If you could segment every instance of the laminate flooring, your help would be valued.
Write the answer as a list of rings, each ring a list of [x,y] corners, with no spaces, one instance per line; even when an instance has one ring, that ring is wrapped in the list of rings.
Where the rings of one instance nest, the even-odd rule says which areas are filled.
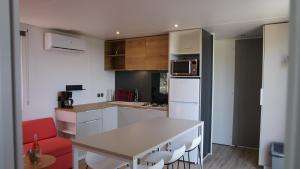
[[[262,169],[257,165],[258,163],[258,151],[259,150],[236,147],[227,146],[215,144],[213,144],[213,155],[206,158],[204,162],[204,169]],[[80,169],[85,169],[86,167],[84,160],[80,160]],[[191,164],[191,169],[199,169],[200,167],[201,166]],[[179,168],[184,169],[183,164],[184,163],[180,162]],[[174,165],[174,169],[177,169],[177,165]],[[186,162],[186,169],[188,169],[188,165]],[[169,168],[172,169],[172,167]]]

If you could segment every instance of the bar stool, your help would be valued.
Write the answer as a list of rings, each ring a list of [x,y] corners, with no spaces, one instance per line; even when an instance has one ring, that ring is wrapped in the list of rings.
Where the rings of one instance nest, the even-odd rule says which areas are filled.
[[[168,166],[167,167],[167,169],[169,169],[169,167],[171,164],[173,169],[173,164],[176,162],[178,162],[178,169],[179,167],[179,160],[184,154],[186,149],[185,145],[184,145],[179,148],[173,151],[161,151],[155,152],[151,154],[147,157],[146,157],[145,161],[148,163],[156,163],[161,159],[165,160],[164,161],[164,165]]]
[[[197,163],[199,158],[200,159],[200,163],[199,163],[202,169],[203,167],[203,165],[201,159],[202,159],[202,155],[200,151],[200,145],[202,140],[202,136],[201,135],[196,138],[195,138],[190,142],[184,143],[185,146],[186,144],[186,149],[185,151],[188,155],[189,169],[190,169],[190,162],[191,164],[190,157],[190,152],[196,149],[197,147],[198,149],[198,154]],[[169,148],[168,146],[168,150],[173,151],[171,150],[177,149],[175,148],[179,146],[175,146],[170,143]],[[184,164],[185,167],[185,161],[183,158]]]
[[[110,158],[99,155],[91,152],[87,152],[85,159],[87,165],[86,168],[87,169],[91,168],[92,169],[118,169],[124,166],[128,165],[128,163],[118,160],[117,160]]]
[[[196,149],[197,147],[198,149],[198,154],[197,163],[199,158],[200,159],[200,163],[199,163],[201,167],[201,169],[203,168],[201,159],[202,155],[200,151],[200,144],[202,140],[202,136],[200,134],[200,136],[192,140],[192,142],[186,143],[186,146],[187,148],[185,152],[189,153],[188,154],[189,168],[190,169],[190,152]]]

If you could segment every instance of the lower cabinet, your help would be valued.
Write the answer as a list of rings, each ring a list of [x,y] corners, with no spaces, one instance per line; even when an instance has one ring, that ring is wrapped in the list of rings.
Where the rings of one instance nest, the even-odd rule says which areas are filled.
[[[118,107],[119,116],[118,119],[118,125],[119,127],[123,127],[137,122],[140,121],[146,120],[158,117],[167,117],[167,113],[168,112],[164,111],[149,109],[143,109],[127,107]]]
[[[77,132],[76,137],[84,137],[95,134],[100,133],[102,132],[102,128],[103,122],[102,124],[102,119],[96,119],[94,120],[93,120],[85,122],[79,123],[77,126]]]
[[[113,106],[115,107],[111,107],[83,112],[72,112],[64,110],[56,110],[57,127],[59,131],[59,134],[67,138],[77,138],[89,136],[91,135],[109,131],[115,129],[119,127],[123,127],[139,121],[145,120],[157,117],[167,117],[167,112],[158,110],[133,108],[129,107]],[[86,153],[80,150],[78,155],[79,159],[83,159]]]
[[[118,128],[118,107],[108,107],[110,108],[106,108],[102,109],[103,121],[103,132],[109,131],[113,129]]]

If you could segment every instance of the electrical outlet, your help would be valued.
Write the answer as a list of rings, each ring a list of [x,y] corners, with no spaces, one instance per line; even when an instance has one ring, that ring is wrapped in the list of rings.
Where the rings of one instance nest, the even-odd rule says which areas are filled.
[[[100,98],[100,97],[104,97],[104,94],[102,93],[97,93],[97,97]]]

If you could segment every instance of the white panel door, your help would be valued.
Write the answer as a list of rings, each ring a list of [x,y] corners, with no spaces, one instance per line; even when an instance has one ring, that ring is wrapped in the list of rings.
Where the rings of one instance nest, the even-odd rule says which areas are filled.
[[[191,103],[173,102],[169,102],[169,117],[172,118],[180,119],[193,120],[199,120],[199,113],[200,115],[199,107],[199,103]]]
[[[176,78],[171,78],[170,80],[169,97],[169,101],[172,102],[190,102],[199,103],[200,99],[200,79],[188,79],[186,78],[182,79]]]
[[[187,103],[173,102],[169,102],[169,117],[172,118],[180,119],[193,120],[199,120],[199,104],[197,103]],[[182,145],[192,141],[192,140],[198,136],[198,129],[196,129],[185,134],[173,142],[172,143],[174,147],[179,147]],[[190,158],[192,162],[197,162],[198,152],[197,154],[197,149],[196,149],[190,153]],[[185,160],[189,159],[188,158],[187,154],[185,154]]]
[[[263,88],[261,122],[260,144],[259,157],[259,164],[265,166],[271,166],[270,145],[273,142],[284,142],[285,138],[285,123],[286,119],[287,88],[287,77],[288,65],[287,61],[288,53],[288,23],[284,23],[280,24],[276,24],[268,25],[264,26],[264,47],[263,70]]]
[[[186,54],[197,53],[201,53],[201,38],[202,30],[200,29],[195,29],[191,30],[187,30],[172,32],[170,32],[169,43],[170,41],[170,53],[173,54]]]
[[[110,108],[106,108],[102,109],[103,121],[103,132],[109,131],[113,129],[118,128],[118,108],[116,107],[108,107]]]

